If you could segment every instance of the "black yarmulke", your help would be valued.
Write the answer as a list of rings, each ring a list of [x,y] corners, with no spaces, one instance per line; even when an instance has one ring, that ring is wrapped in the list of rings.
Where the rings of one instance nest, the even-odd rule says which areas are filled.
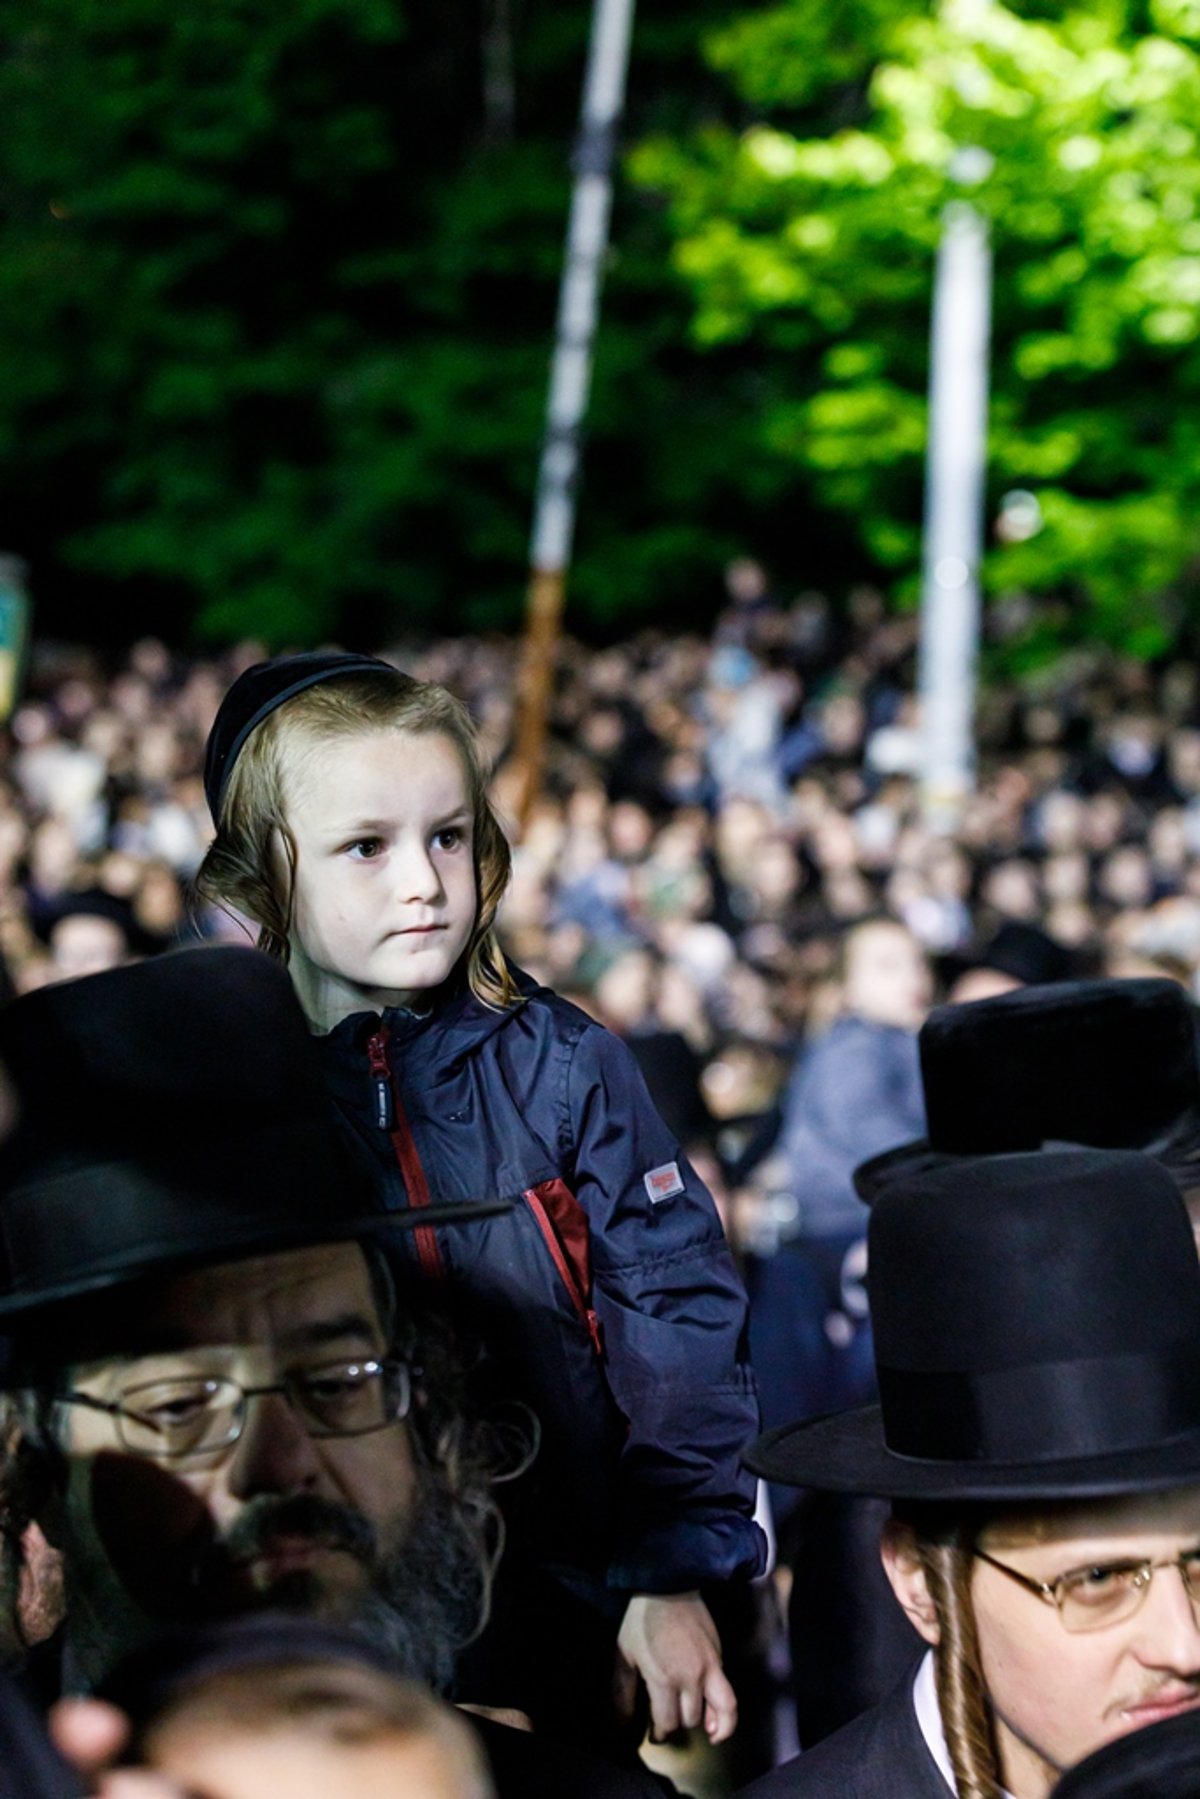
[[[206,745],[204,780],[206,798],[214,823],[218,822],[220,806],[226,784],[241,749],[254,729],[276,708],[309,687],[346,675],[381,672],[394,676],[399,672],[381,659],[347,652],[312,651],[274,658],[251,666],[235,681],[221,703]]]

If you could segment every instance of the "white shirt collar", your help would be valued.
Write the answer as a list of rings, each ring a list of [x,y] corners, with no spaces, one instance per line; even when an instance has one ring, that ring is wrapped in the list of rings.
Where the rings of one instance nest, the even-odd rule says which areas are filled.
[[[957,1790],[938,1704],[936,1688],[936,1673],[934,1653],[931,1649],[924,1656],[914,1682],[912,1696],[917,1720],[923,1739],[951,1794],[956,1794]],[[1001,1799],[1012,1799],[1012,1795],[1004,1791]]]

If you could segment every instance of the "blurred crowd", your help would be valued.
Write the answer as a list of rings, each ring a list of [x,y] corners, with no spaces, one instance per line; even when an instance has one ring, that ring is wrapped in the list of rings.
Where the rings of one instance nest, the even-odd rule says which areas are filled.
[[[759,565],[746,559],[727,570],[728,600],[709,637],[645,633],[597,653],[563,642],[542,788],[516,849],[514,881],[501,920],[512,957],[639,1046],[657,1101],[727,1203],[733,1228],[753,1247],[791,1229],[804,1195],[765,1196],[753,1169],[769,1168],[794,1058],[846,1011],[911,1033],[936,997],[976,997],[1022,980],[1096,974],[1169,974],[1194,991],[1200,969],[1200,684],[1192,661],[1144,665],[1085,648],[1036,676],[988,683],[979,710],[979,787],[953,837],[922,823],[915,778],[915,616],[889,614],[875,592],[857,591],[840,611],[817,593],[779,599]],[[23,698],[6,731],[0,780],[0,947],[16,992],[201,936],[238,938],[238,921],[190,907],[188,888],[210,835],[200,776],[203,744],[222,692],[264,648],[247,642],[220,656],[184,658],[147,639],[111,666],[92,651],[48,644],[35,650]],[[448,686],[469,702],[497,764],[497,799],[511,812],[517,789],[509,752],[518,648],[511,639],[462,639],[382,646],[397,664]],[[855,928],[881,919],[896,927],[863,940]]]
[[[863,1240],[866,1212],[851,1178],[857,1163],[922,1135],[925,1114],[915,1036],[931,1006],[1079,976],[1163,974],[1200,998],[1200,679],[1191,660],[1136,664],[1093,646],[1035,675],[986,682],[979,710],[977,790],[953,836],[923,821],[917,783],[916,618],[888,612],[878,594],[858,591],[839,609],[821,595],[775,596],[763,569],[747,559],[727,570],[728,599],[709,636],[649,632],[597,652],[568,639],[560,647],[541,787],[519,834],[500,933],[513,960],[627,1039],[662,1112],[713,1190],[742,1263],[751,1301],[751,1349],[768,1426],[866,1401],[874,1388]],[[113,662],[86,648],[39,644],[0,750],[0,977],[11,994],[110,968],[194,940],[238,942],[252,935],[243,919],[195,900],[191,885],[212,833],[201,780],[205,741],[223,693],[266,650],[259,642],[188,657],[147,639]],[[512,752],[520,645],[497,637],[371,646],[417,676],[446,685],[470,705],[494,764],[500,814],[515,818],[521,779]],[[805,1553],[828,1559],[828,1540],[776,1489],[778,1544],[811,1613],[819,1607]],[[779,1752],[772,1718],[746,1716],[748,1772]],[[793,1682],[801,1701],[819,1709],[823,1684],[793,1635]],[[725,1621],[732,1661],[767,1654],[750,1617]],[[813,1740],[842,1718],[800,1718]],[[771,1694],[758,1669],[741,1687]]]

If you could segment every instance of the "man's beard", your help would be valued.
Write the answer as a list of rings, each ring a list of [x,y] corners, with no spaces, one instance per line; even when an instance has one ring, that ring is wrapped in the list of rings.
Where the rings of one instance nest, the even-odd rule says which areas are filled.
[[[458,1651],[477,1633],[483,1619],[488,1583],[484,1553],[458,1520],[439,1482],[424,1477],[410,1524],[398,1546],[382,1551],[373,1525],[354,1509],[310,1495],[276,1498],[264,1495],[248,1503],[222,1544],[223,1555],[237,1565],[270,1553],[271,1543],[294,1538],[315,1541],[324,1549],[340,1551],[359,1564],[364,1578],[351,1588],[331,1582],[315,1569],[287,1571],[248,1598],[248,1607],[288,1610],[347,1624],[388,1657],[399,1672],[444,1691],[451,1685]]]
[[[486,1550],[466,1524],[435,1475],[422,1471],[408,1524],[393,1547],[381,1547],[375,1526],[354,1508],[310,1495],[260,1496],[247,1504],[225,1537],[176,1544],[170,1558],[171,1579],[164,1578],[164,1563],[138,1570],[136,1555],[122,1556],[116,1568],[98,1542],[68,1538],[66,1546],[67,1633],[74,1674],[91,1686],[160,1625],[217,1619],[256,1609],[280,1609],[347,1624],[390,1658],[398,1671],[444,1691],[451,1685],[458,1651],[477,1634],[486,1613],[490,1566]],[[317,1565],[268,1577],[272,1548],[288,1541],[311,1543],[349,1558],[355,1580],[333,1579]],[[247,1565],[257,1557],[268,1572],[264,1585],[255,1584]]]

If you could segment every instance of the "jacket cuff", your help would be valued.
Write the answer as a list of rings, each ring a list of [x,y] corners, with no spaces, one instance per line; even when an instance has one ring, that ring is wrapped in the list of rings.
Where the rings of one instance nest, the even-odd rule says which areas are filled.
[[[751,1579],[765,1572],[768,1550],[765,1533],[751,1519],[728,1515],[714,1520],[692,1520],[664,1524],[619,1547],[607,1571],[608,1587],[626,1592],[665,1595],[692,1591],[707,1584],[735,1579]]]

